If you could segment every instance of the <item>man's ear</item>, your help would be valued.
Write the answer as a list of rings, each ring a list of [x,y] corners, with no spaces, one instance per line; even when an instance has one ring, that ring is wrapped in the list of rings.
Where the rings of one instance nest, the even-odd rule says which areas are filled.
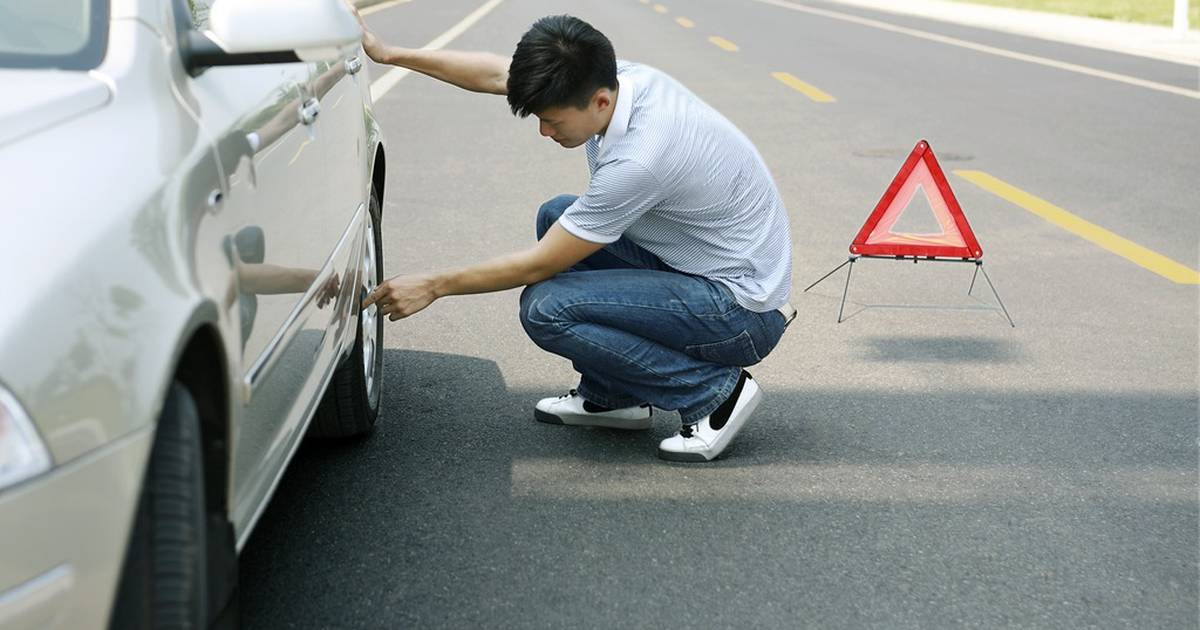
[[[613,94],[611,90],[601,86],[594,94],[592,100],[598,111],[602,112],[613,105]]]

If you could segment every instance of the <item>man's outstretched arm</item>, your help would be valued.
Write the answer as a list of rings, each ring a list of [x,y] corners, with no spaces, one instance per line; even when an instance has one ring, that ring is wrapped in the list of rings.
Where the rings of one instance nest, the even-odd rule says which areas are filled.
[[[532,284],[554,276],[601,249],[604,245],[577,238],[555,222],[536,246],[527,250],[495,258],[466,268],[438,274],[398,276],[384,282],[363,302],[363,308],[377,303],[381,313],[393,320],[407,317],[420,311],[440,297],[498,291]]]
[[[368,28],[361,16],[355,11],[363,30],[363,47],[368,56],[377,63],[393,65],[410,69],[470,91],[501,95],[507,94],[508,68],[512,60],[493,53],[439,50],[410,49],[386,44]]]

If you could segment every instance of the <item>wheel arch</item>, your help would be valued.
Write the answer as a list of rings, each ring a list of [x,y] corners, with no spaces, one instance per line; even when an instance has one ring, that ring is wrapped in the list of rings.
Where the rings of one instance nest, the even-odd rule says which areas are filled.
[[[237,615],[237,562],[236,535],[229,517],[232,502],[230,477],[232,467],[233,411],[233,394],[229,378],[230,370],[224,343],[215,317],[215,307],[209,304],[197,312],[178,352],[172,380],[180,383],[192,397],[199,415],[205,500],[207,552],[207,586],[209,613],[218,624],[227,623]]]
[[[191,330],[176,363],[174,378],[186,388],[195,400],[200,417],[204,465],[206,505],[210,513],[229,514],[229,473],[231,462],[231,416],[227,364],[220,336],[214,325],[205,322]]]
[[[380,214],[383,215],[383,209],[385,192],[386,172],[386,154],[383,143],[378,143],[376,147],[375,154],[372,162],[371,175],[372,181],[371,185],[379,201],[380,207]]]

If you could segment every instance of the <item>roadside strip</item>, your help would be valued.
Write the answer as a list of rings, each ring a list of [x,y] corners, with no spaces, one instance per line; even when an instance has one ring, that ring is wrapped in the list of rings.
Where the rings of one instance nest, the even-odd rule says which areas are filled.
[[[504,0],[489,0],[458,23],[424,46],[421,50],[434,50],[441,49],[455,39],[499,5]],[[409,69],[396,67],[371,83],[371,96],[373,102],[377,102],[406,76],[410,73]]]
[[[1200,273],[1184,265],[1106,230],[1046,201],[1013,186],[981,171],[957,170],[954,174],[1056,225],[1144,268],[1179,284],[1195,285],[1200,284]]]
[[[848,22],[882,30],[893,32],[1007,58],[1081,74],[1190,98],[1200,100],[1200,91],[1188,89],[1088,67],[1015,51],[989,46],[925,31],[895,25],[850,14],[796,4],[785,0],[753,0],[758,2],[783,8]]]

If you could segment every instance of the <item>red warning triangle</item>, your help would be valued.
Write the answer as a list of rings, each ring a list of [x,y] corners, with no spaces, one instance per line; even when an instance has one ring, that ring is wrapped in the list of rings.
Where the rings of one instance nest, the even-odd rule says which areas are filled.
[[[943,257],[981,259],[982,251],[928,143],[922,139],[916,146],[853,241],[849,249],[852,254],[862,255]],[[911,205],[921,206],[918,198],[921,194],[927,200],[939,227],[937,232],[917,233],[897,232],[893,231],[899,219]]]

